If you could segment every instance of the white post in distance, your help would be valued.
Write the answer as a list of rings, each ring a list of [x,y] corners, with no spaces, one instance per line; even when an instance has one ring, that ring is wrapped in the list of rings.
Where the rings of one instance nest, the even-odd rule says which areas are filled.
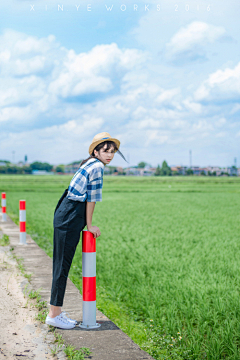
[[[1,202],[2,212],[2,221],[5,222],[7,221],[6,208],[6,193],[4,192],[2,192]]]
[[[27,244],[26,241],[26,201],[24,200],[20,200],[19,203],[19,220],[20,238],[20,244]]]

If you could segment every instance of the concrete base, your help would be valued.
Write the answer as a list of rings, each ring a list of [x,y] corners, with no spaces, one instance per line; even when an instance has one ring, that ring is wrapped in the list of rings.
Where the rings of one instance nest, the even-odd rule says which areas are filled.
[[[94,325],[85,325],[82,323],[81,322],[78,326],[81,328],[86,329],[90,329],[88,330],[93,329],[95,329],[100,327],[102,325],[98,323],[97,323]]]
[[[82,305],[83,317],[82,326],[80,327],[90,328],[91,326],[95,326],[96,328],[96,301],[82,301]]]
[[[2,213],[2,222],[6,222],[7,221],[7,217],[6,213]]]
[[[21,232],[19,233],[19,237],[20,243],[18,244],[24,245],[28,244],[26,242],[26,233]]]

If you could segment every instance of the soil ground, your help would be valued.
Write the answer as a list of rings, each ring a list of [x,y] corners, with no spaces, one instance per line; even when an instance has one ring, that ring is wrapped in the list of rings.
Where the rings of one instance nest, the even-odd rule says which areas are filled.
[[[54,339],[54,335],[48,332],[48,326],[36,321],[35,317],[37,313],[36,309],[24,295],[23,290],[28,281],[20,273],[16,261],[12,258],[9,246],[0,247],[0,333],[0,359],[7,359],[12,360],[21,358],[26,359],[33,359],[37,360],[54,359],[50,349],[56,345],[53,345]]]

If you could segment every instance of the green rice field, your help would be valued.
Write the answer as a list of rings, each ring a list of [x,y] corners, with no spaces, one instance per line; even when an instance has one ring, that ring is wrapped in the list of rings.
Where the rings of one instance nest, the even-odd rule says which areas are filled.
[[[240,359],[240,178],[234,177],[136,177],[104,176],[103,201],[96,204],[93,221],[93,225],[99,226],[102,235],[97,239],[97,307],[113,321],[137,343],[141,348],[151,354],[154,359],[215,359]],[[27,231],[38,244],[52,258],[53,213],[58,200],[69,184],[71,177],[63,176],[0,175],[0,191],[7,191],[7,211],[14,221],[18,222],[18,199],[27,199]],[[79,245],[76,252],[69,276],[81,292],[81,246]]]

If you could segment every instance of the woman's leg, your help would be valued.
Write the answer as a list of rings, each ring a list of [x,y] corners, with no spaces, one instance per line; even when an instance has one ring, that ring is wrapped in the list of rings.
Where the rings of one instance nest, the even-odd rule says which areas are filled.
[[[58,229],[54,227],[54,232],[53,263],[53,267],[52,276],[53,274],[52,283],[52,284],[50,306],[51,304],[48,316],[50,318],[54,318],[60,315],[62,311],[61,308],[59,301],[57,293],[58,282],[57,280],[61,271],[61,264],[63,260],[64,252],[64,243],[65,241],[64,236],[64,232],[59,232]]]
[[[53,318],[61,314],[62,310],[61,312],[61,307],[56,306],[52,305],[51,304],[50,310],[48,316],[52,318]]]
[[[62,306],[65,293],[68,275],[77,246],[79,241],[81,228],[75,224],[76,225],[74,228],[70,228],[64,232],[56,228],[54,230],[54,239],[55,237],[54,245],[53,268],[53,277],[52,284],[51,297],[50,304],[57,308],[54,313],[60,312]]]
[[[67,216],[62,217],[63,213],[63,209],[59,212],[62,214],[58,216],[58,211],[55,216],[54,227],[54,240],[53,263],[53,275],[51,295],[49,317],[54,317],[60,315],[63,302],[69,270],[80,238],[80,233],[86,225],[85,212],[85,204],[83,203],[79,204],[79,202],[73,204],[73,203],[65,199],[60,207],[64,207],[64,211]]]

